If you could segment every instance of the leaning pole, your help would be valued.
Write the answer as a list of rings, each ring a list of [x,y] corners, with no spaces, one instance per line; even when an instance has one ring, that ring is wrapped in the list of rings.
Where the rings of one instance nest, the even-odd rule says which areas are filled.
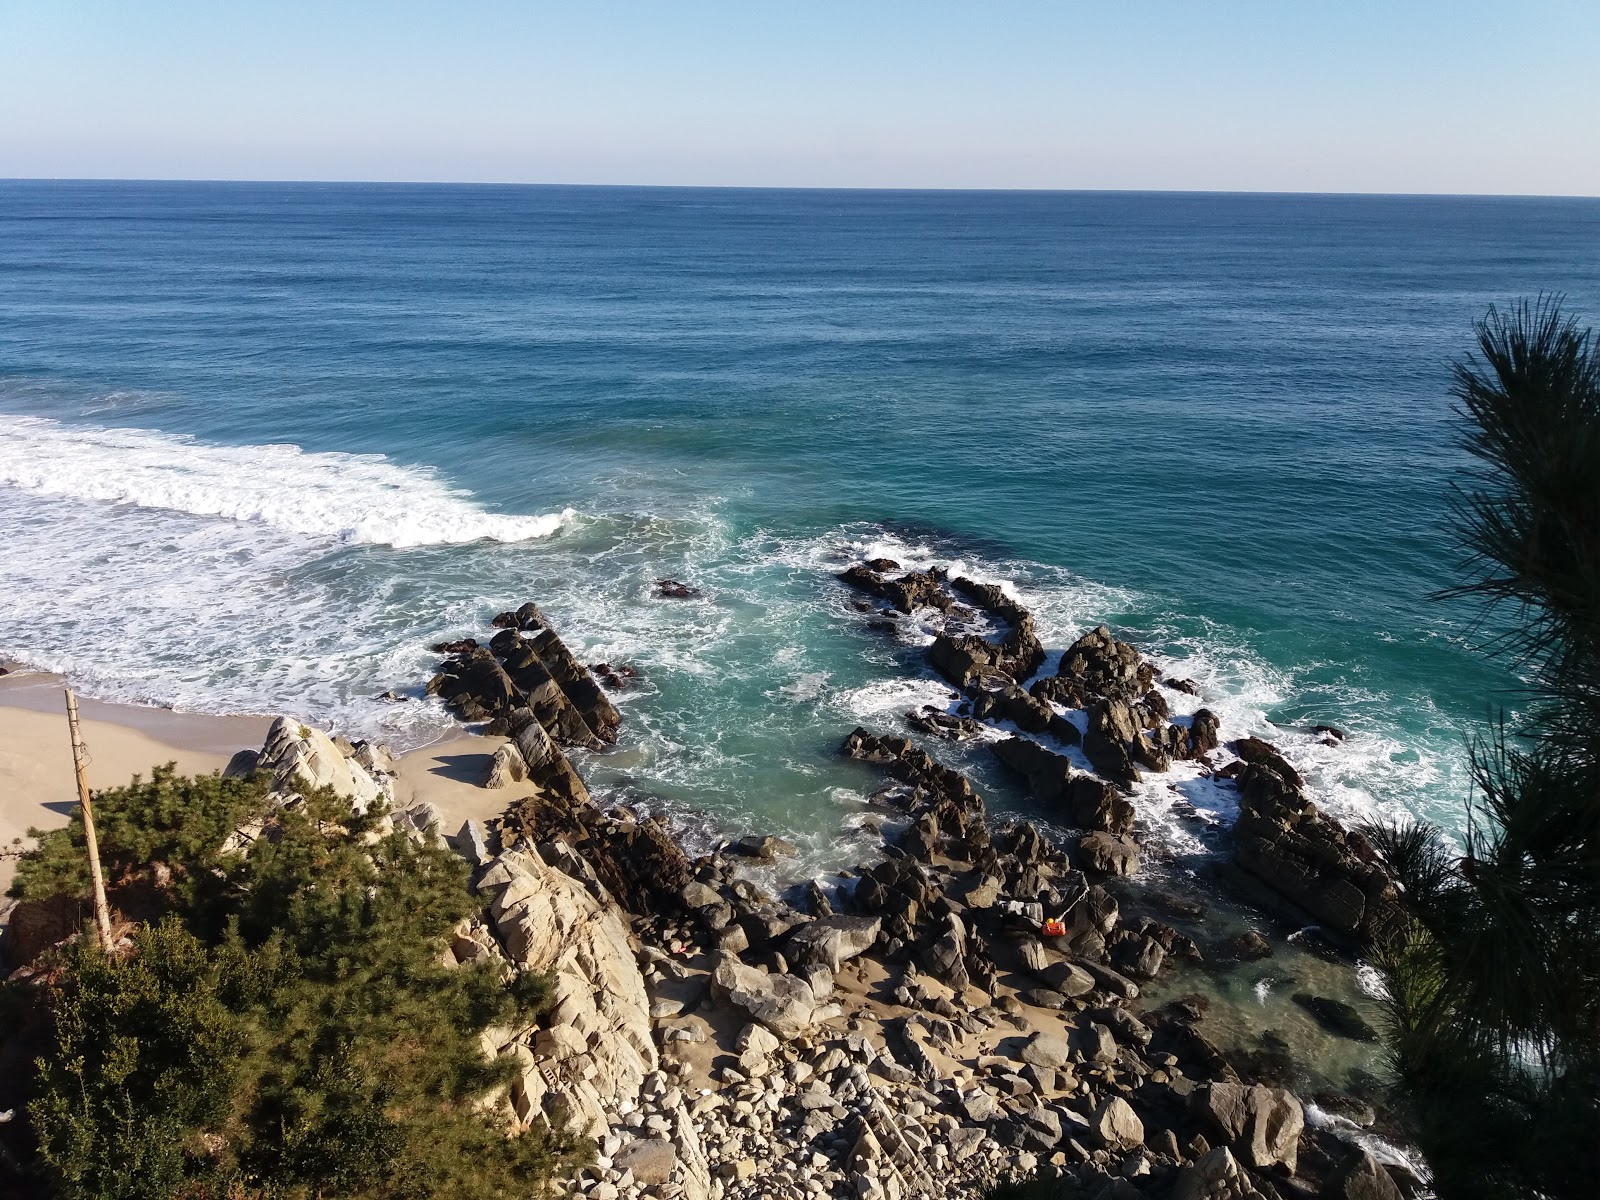
[[[112,939],[110,915],[104,887],[87,778],[87,753],[81,736],[76,700],[72,689],[66,688],[65,693],[67,714],[91,880],[95,920],[101,947],[107,952],[111,951]]]

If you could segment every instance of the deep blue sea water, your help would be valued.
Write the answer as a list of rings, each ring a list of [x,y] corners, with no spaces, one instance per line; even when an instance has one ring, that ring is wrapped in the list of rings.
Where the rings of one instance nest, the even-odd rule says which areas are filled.
[[[1600,201],[1169,194],[858,192],[593,188],[0,182],[0,654],[69,672],[93,694],[228,711],[282,710],[414,746],[450,725],[431,703],[374,700],[388,688],[420,692],[437,638],[480,631],[495,610],[536,598],[584,656],[638,666],[622,746],[587,768],[598,785],[727,830],[787,830],[821,859],[846,856],[866,780],[831,752],[854,723],[894,728],[902,711],[946,691],[922,669],[915,623],[897,639],[866,630],[831,574],[864,552],[948,563],[1015,586],[1056,648],[1103,621],[1200,686],[1232,735],[1252,731],[1282,743],[1335,812],[1410,811],[1459,825],[1464,739],[1514,680],[1470,648],[1469,612],[1427,598],[1456,577],[1445,500],[1462,466],[1447,377],[1487,305],[1549,291],[1600,323]],[[1147,822],[1186,844],[1165,813],[1177,781],[1153,780],[1139,797]],[[651,582],[669,575],[704,589],[698,601],[656,600]],[[1020,802],[977,755],[971,761],[1001,806]],[[1345,744],[1325,747],[1307,725],[1347,728]],[[1226,798],[1190,790],[1226,818]]]

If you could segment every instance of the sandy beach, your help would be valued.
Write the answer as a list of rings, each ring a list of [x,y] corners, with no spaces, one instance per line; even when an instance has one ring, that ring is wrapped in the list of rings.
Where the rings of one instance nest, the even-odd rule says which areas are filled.
[[[52,674],[19,670],[0,678],[0,845],[9,847],[30,828],[50,829],[64,825],[77,801],[61,678]],[[173,762],[181,773],[192,774],[221,770],[238,749],[260,749],[272,716],[224,716],[105,702],[78,697],[83,736],[89,752],[88,778],[92,790],[124,785],[136,774],[148,777],[152,766]],[[498,814],[510,798],[507,792],[490,792],[479,786],[499,740],[461,734],[396,758],[395,799],[399,807],[426,800],[438,810],[445,832],[453,834],[467,818],[484,819]],[[0,896],[14,875],[14,860],[0,860]]]

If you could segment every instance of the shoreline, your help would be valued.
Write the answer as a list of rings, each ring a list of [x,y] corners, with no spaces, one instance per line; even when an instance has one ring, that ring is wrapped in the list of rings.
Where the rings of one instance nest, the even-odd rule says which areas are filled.
[[[275,717],[226,715],[100,700],[80,695],[78,701],[83,737],[89,752],[88,778],[92,792],[126,785],[135,774],[148,779],[153,767],[174,761],[180,774],[206,774],[224,769],[237,751],[259,750]],[[0,682],[0,848],[8,849],[32,827],[49,830],[66,824],[78,801],[62,691],[68,681],[57,673],[33,670],[9,661]],[[401,807],[426,801],[454,831],[463,821],[498,816],[503,798],[480,785],[499,740],[459,731],[394,758],[396,801]],[[3,896],[14,875],[14,860],[0,858],[0,917],[10,904]]]
[[[520,1127],[549,1116],[546,1097],[562,1096],[600,1152],[575,1189],[609,1196],[736,1200],[821,1194],[978,1197],[989,1184],[1041,1171],[1189,1188],[1249,1169],[1306,1190],[1360,1171],[1387,1177],[1373,1153],[1415,1177],[1360,1072],[1323,1073],[1335,1044],[1266,1029],[1256,1045],[1232,1044],[1206,1010],[1244,1011],[1237,987],[1313,989],[1294,1000],[1338,1007],[1323,993],[1355,965],[1342,955],[1316,969],[1270,895],[1255,895],[1243,953],[1228,952],[1226,907],[1152,890],[1138,872],[1147,834],[1128,795],[1141,774],[1191,760],[1241,793],[1241,833],[1282,855],[1278,811],[1295,811],[1302,831],[1319,829],[1292,768],[1269,744],[1234,740],[1226,767],[1206,757],[1223,746],[1214,714],[1171,715],[1154,686],[1183,691],[1102,626],[1064,650],[1052,675],[1029,613],[997,588],[935,571],[902,573],[886,560],[843,577],[882,603],[861,605],[864,618],[929,601],[948,621],[927,657],[961,694],[947,712],[926,706],[903,719],[932,742],[1006,733],[980,743],[1083,836],[1077,839],[990,812],[971,779],[897,733],[853,729],[836,753],[853,763],[884,822],[881,852],[837,874],[844,887],[756,882],[795,848],[774,836],[751,836],[691,855],[664,816],[592,796],[561,746],[598,752],[615,745],[623,716],[533,603],[495,617],[488,646],[468,637],[433,647],[446,658],[427,686],[463,722],[455,735],[400,757],[283,719],[209,716],[96,701],[84,725],[103,788],[173,757],[184,771],[221,769],[240,748],[276,778],[385,798],[393,826],[446,843],[474,865],[474,888],[498,898],[455,931],[452,962],[497,955],[524,969],[565,971],[553,1022],[492,1046],[527,1067],[506,1101]],[[31,786],[8,789],[6,803],[61,825],[75,802],[56,677],[38,673],[0,680],[0,764]],[[1232,1119],[1245,1100],[1271,1114],[1270,1146]],[[1008,633],[972,632],[983,609]],[[1071,746],[1093,765],[1084,772],[1058,752]],[[754,1176],[767,1157],[776,1189]],[[1346,923],[1354,936],[1369,924],[1358,911]]]

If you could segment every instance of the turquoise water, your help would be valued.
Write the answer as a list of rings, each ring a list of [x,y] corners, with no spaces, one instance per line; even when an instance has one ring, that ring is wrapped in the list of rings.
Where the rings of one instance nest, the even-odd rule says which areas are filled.
[[[535,597],[586,657],[636,665],[622,746],[586,768],[606,791],[660,801],[704,828],[787,830],[820,862],[847,857],[867,778],[831,755],[852,724],[893,727],[902,711],[946,691],[921,668],[923,630],[867,631],[830,574],[864,552],[947,562],[1016,586],[1054,648],[1103,620],[1200,685],[1230,733],[1256,732],[1282,743],[1335,812],[1406,811],[1459,823],[1464,737],[1515,680],[1470,650],[1470,613],[1426,599],[1455,576],[1444,502],[1461,465],[1447,375],[1486,305],[1546,290],[1600,320],[1600,201],[1515,199],[0,182],[0,653],[69,673],[103,696],[229,711],[284,710],[413,746],[449,728],[438,708],[374,700],[386,688],[420,690],[438,637],[478,631],[495,610]],[[1166,813],[1169,781],[1151,781],[1140,810],[1181,851],[1195,848]],[[651,582],[669,575],[704,589],[696,601],[655,600]],[[1001,807],[1022,805],[979,753],[970,759]],[[1330,748],[1303,728],[1331,722],[1352,735]],[[1227,798],[1190,791],[1225,820]]]

